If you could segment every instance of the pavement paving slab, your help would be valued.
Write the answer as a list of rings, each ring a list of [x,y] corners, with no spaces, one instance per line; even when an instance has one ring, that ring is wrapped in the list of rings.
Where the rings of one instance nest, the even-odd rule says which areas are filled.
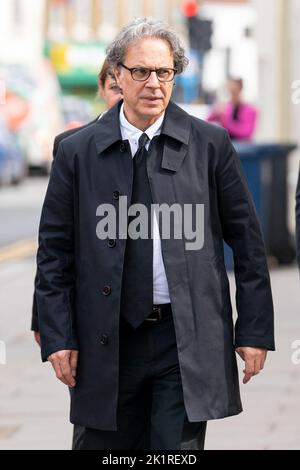
[[[72,425],[68,422],[69,410],[69,398],[67,388],[56,379],[50,364],[42,364],[38,346],[33,342],[33,334],[29,331],[32,299],[33,283],[35,271],[35,258],[31,258],[0,264],[0,303],[1,307],[0,326],[0,340],[6,343],[7,365],[0,365],[0,450],[9,449],[70,449],[72,432]],[[292,362],[292,342],[300,338],[300,315],[299,275],[297,268],[295,266],[271,271],[275,309],[276,327],[276,352],[270,352],[263,372],[245,385],[241,384],[241,389],[244,412],[235,417],[209,422],[205,449],[244,450],[269,449],[300,449],[300,365]],[[232,295],[234,293],[234,282],[231,274]],[[239,359],[239,367],[241,373],[242,363]]]

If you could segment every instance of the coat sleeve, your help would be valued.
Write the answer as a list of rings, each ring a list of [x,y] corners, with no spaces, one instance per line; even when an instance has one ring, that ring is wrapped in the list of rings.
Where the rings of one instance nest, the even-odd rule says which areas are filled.
[[[224,137],[223,144],[216,170],[217,175],[219,213],[222,226],[223,237],[226,243],[232,248],[234,257],[234,267],[236,286],[236,303],[238,318],[235,325],[235,347],[241,346],[260,347],[274,350],[274,322],[273,305],[270,281],[262,235],[254,206],[241,166],[239,158],[226,132]]]
[[[300,271],[300,169],[299,171],[298,180],[296,194],[296,241],[297,257],[297,261],[299,269]]]
[[[41,352],[43,362],[51,354],[58,351],[68,349],[78,349],[74,319],[74,295],[75,283],[74,248],[73,173],[69,157],[67,165],[62,143],[61,142],[52,168],[49,183],[42,210],[39,231],[39,246],[37,256],[37,264],[38,268],[37,275],[36,296],[42,347]]]
[[[33,300],[32,307],[31,326],[31,330],[34,331],[39,331],[39,323],[37,307],[36,294],[36,288],[38,280],[37,271],[35,276],[34,283],[34,287]],[[52,155],[54,160],[55,158],[60,140],[59,141],[59,136],[56,136],[54,142]]]

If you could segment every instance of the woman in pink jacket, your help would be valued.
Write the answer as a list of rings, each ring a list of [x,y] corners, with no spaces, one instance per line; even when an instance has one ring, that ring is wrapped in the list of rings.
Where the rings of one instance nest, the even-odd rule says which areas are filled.
[[[225,104],[220,104],[216,106],[208,117],[208,121],[216,123],[227,129],[231,138],[235,140],[250,140],[254,133],[256,125],[257,113],[256,109],[252,106],[241,101],[243,85],[242,79],[230,79],[228,83],[228,88],[231,98],[229,103]]]

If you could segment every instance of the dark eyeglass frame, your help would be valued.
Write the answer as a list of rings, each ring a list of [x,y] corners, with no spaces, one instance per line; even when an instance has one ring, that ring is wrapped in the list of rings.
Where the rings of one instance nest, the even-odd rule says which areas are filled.
[[[130,68],[123,64],[124,63],[120,63],[117,65],[121,66],[130,72],[133,80],[136,81],[142,82],[148,80],[151,75],[152,72],[155,72],[158,80],[161,82],[169,82],[173,81],[175,76],[177,72],[177,69],[165,67],[163,67],[156,69],[150,69],[146,67],[136,67]],[[165,80],[167,79],[162,79],[158,77],[157,72],[160,70],[165,70],[172,71],[173,75],[171,79]],[[141,79],[137,79],[133,77],[134,71],[139,70],[143,69],[148,71],[148,75],[147,78]]]

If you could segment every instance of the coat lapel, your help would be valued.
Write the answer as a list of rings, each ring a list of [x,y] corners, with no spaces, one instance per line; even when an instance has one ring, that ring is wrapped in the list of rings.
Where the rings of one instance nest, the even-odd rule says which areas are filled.
[[[161,134],[166,136],[163,152],[161,167],[164,169],[176,172],[178,171],[187,153],[190,134],[191,120],[188,114],[172,102],[170,102],[167,108]],[[122,140],[119,121],[119,115],[122,102],[121,101],[103,115],[103,117],[97,121],[95,131],[95,137],[97,153],[103,153],[105,150],[116,142]]]
[[[119,115],[121,106],[123,101],[121,101],[118,103],[109,110],[97,121],[95,129],[95,138],[97,153],[100,154],[104,152],[105,150],[116,142],[122,140],[121,129],[120,131]]]
[[[171,101],[166,111],[165,119],[163,123],[162,134],[166,136],[162,159],[161,167],[164,169],[176,172],[179,170],[187,153],[190,134],[191,120],[189,115],[184,111],[172,102]]]

